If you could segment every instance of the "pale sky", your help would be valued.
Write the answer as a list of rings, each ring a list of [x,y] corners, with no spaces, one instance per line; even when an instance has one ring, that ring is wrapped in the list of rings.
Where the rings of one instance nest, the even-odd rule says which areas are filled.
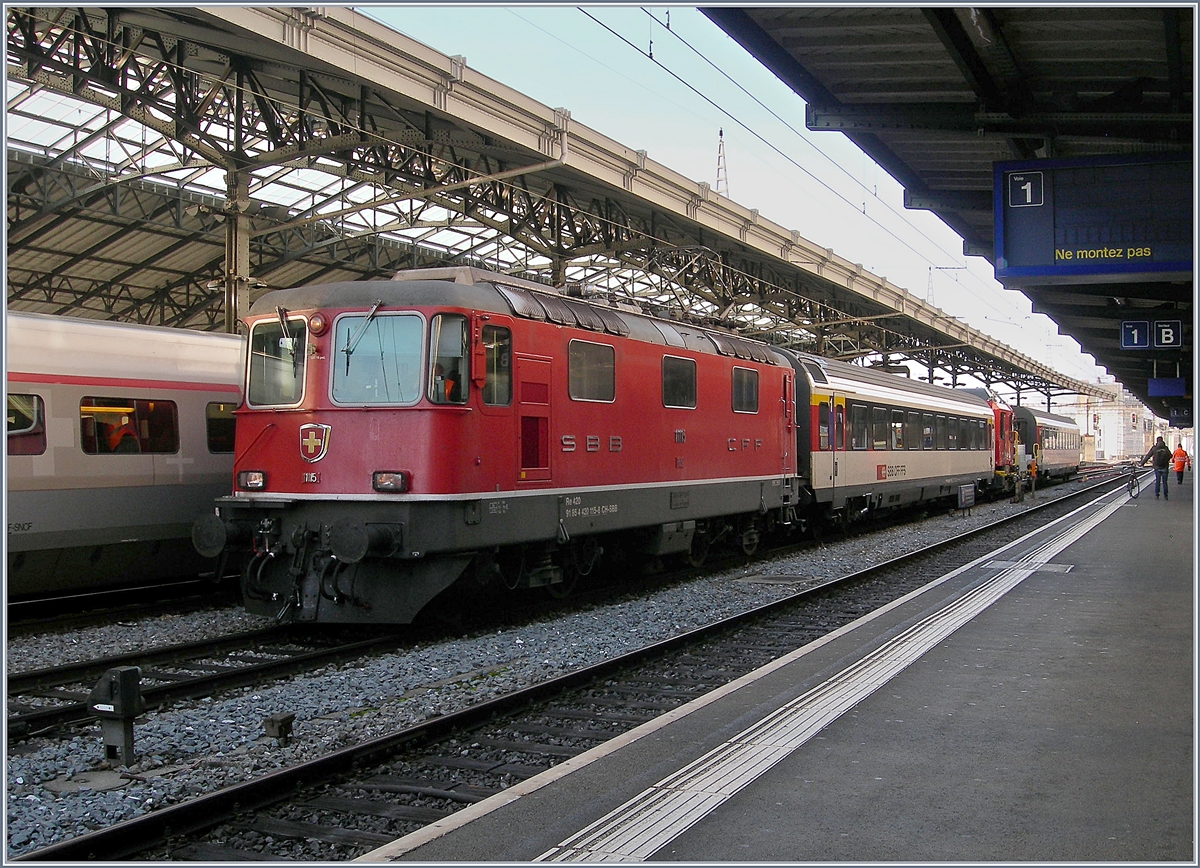
[[[464,55],[468,66],[553,108],[567,108],[575,120],[692,179],[717,187],[718,130],[723,130],[729,198],[892,282],[987,334],[1069,376],[1093,382],[1104,373],[1071,337],[1060,336],[1049,318],[1032,314],[1029,299],[996,283],[990,263],[979,257],[964,258],[961,238],[930,213],[903,209],[901,186],[840,133],[806,131],[803,101],[693,7],[453,5],[433,6],[370,6],[358,10],[447,55]]]

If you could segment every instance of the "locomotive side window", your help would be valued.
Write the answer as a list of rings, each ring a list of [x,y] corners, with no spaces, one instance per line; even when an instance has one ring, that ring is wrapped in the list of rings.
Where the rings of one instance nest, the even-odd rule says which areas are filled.
[[[282,314],[278,319],[260,321],[252,327],[249,343],[248,401],[252,405],[294,405],[302,398],[307,350],[306,342],[307,324],[303,318],[289,318]]]
[[[43,402],[41,396],[29,394],[8,394],[7,399],[7,455],[33,455],[42,454],[46,451],[45,415]]]
[[[178,414],[175,402],[114,397],[84,397],[80,403],[81,447],[88,454],[151,453],[176,453],[179,446]]]
[[[864,405],[850,405],[851,448],[855,450],[867,450],[868,442],[868,408]]]
[[[696,408],[696,360],[665,355],[662,360],[662,402],[664,407],[691,409]]]
[[[482,330],[482,340],[485,350],[485,380],[482,390],[482,397],[485,404],[489,405],[506,406],[512,402],[511,333],[509,329],[493,325],[485,325]]]
[[[732,373],[732,408],[734,412],[757,413],[759,409],[758,371],[734,366]]]
[[[412,314],[389,314],[374,316],[368,313],[364,315],[344,315],[338,318],[334,327],[334,350],[331,355],[332,377],[332,399],[337,403],[360,404],[411,404],[419,399],[421,388],[421,365],[423,325],[421,318]]]
[[[834,446],[834,450],[845,450],[845,409],[844,405],[837,405],[835,411]]]
[[[467,319],[460,315],[443,314],[433,317],[430,335],[430,356],[432,362],[429,383],[429,399],[435,403],[452,404],[466,403],[468,390],[466,384],[469,374],[467,363],[468,343]]]
[[[209,453],[232,453],[234,449],[234,432],[235,422],[233,414],[234,404],[211,402],[206,405],[206,434]]]
[[[872,429],[872,449],[877,450],[887,450],[889,442],[889,433],[888,412],[886,408],[880,407],[871,407]]]
[[[828,401],[821,401],[818,406],[818,449],[827,451],[830,447],[830,407]]]
[[[901,410],[895,409],[891,411],[891,426],[890,424],[891,438],[890,447],[894,450],[901,450],[906,448],[905,444],[906,440],[904,430],[905,411]]]
[[[568,391],[571,399],[581,401],[613,402],[615,398],[615,351],[611,345],[572,340],[569,345],[568,362]]]

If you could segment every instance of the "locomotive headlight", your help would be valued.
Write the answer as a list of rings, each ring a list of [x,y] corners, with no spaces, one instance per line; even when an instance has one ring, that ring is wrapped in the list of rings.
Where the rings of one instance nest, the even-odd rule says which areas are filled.
[[[257,470],[244,470],[237,473],[237,484],[240,489],[249,490],[258,490],[265,489],[266,481],[266,475],[265,471]]]
[[[375,471],[372,475],[372,486],[374,490],[381,492],[403,492],[409,489],[409,473],[402,471]]]
[[[308,321],[309,329],[314,336],[320,336],[327,330],[329,323],[328,318],[322,313],[318,312],[310,316]]]

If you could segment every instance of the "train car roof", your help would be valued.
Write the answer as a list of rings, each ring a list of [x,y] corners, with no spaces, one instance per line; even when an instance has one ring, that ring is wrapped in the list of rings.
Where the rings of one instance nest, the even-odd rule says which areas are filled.
[[[953,389],[837,360],[797,352],[794,353],[813,382],[815,391],[853,391],[857,396],[874,397],[893,403],[901,403],[908,400],[951,409],[968,407],[982,415],[991,414],[987,401],[969,389]]]
[[[196,383],[241,384],[244,340],[241,336],[176,328],[8,311],[6,315],[5,351],[8,375],[29,374],[126,379],[152,379]]]
[[[1072,418],[1047,412],[1024,406],[1015,406],[1013,411],[1017,417],[1023,417],[1027,421],[1031,418],[1039,424],[1072,429],[1078,429],[1078,423]]]

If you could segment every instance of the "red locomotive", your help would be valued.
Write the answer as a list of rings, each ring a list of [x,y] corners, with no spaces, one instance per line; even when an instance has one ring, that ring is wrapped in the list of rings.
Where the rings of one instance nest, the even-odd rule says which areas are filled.
[[[267,293],[249,311],[246,395],[237,413],[234,491],[194,525],[193,540],[203,555],[244,554],[243,592],[248,610],[290,621],[404,623],[463,575],[561,593],[615,549],[699,558],[718,540],[752,552],[764,532],[955,495],[963,485],[988,485],[995,472],[993,410],[977,396],[769,346],[722,332],[564,295],[535,283],[466,268],[400,273],[395,279],[304,287]]]

